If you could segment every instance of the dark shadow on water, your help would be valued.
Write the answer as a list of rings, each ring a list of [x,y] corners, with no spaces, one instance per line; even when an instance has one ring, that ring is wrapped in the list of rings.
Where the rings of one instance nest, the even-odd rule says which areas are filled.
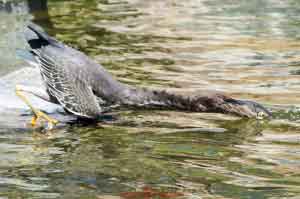
[[[66,122],[66,124],[74,127],[88,127],[86,126],[95,127],[101,127],[101,124],[108,124],[114,122],[115,122],[118,120],[119,116],[114,114],[104,114],[100,116],[95,120],[95,119],[84,118],[82,117],[75,117],[69,121]]]
[[[31,14],[34,16],[33,21],[38,24],[41,25],[45,26],[51,29],[53,25],[50,19],[48,11],[48,0],[37,0],[39,1],[33,0],[28,0],[26,1],[0,1],[0,11],[3,11],[9,13],[15,13],[19,12],[20,9],[26,10]]]
[[[28,3],[29,11],[33,16],[33,22],[34,22],[44,27],[46,27],[50,29],[53,28],[53,24],[51,21],[48,10],[48,0],[38,0],[40,1],[32,0],[28,0]]]

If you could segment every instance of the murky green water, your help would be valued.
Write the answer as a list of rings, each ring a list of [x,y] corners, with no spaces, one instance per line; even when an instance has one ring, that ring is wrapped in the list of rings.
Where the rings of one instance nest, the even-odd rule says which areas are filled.
[[[91,1],[77,0],[68,1],[48,0],[48,10],[42,5],[40,10],[30,5],[31,1],[9,1],[0,5],[0,94],[0,199],[35,198],[86,198],[107,199],[180,198],[201,199],[232,198],[236,199],[289,198],[300,198],[300,125],[299,121],[300,89],[299,73],[300,61],[300,2],[295,0],[278,1],[274,0],[229,0],[184,0],[148,0],[113,0]],[[132,84],[156,87],[169,87],[180,92],[207,89],[220,90],[240,98],[252,99],[265,104],[275,112],[275,119],[268,121],[240,120],[234,117],[217,114],[189,113],[169,111],[123,111],[117,114],[117,120],[109,121],[101,126],[78,126],[62,125],[51,134],[42,134],[25,126],[30,118],[23,103],[14,96],[14,85],[18,83],[40,85],[39,73],[15,57],[15,49],[25,47],[21,32],[28,20],[33,20],[43,26],[47,31],[61,40],[87,53],[113,73],[119,80]],[[42,109],[57,109],[51,105],[36,101]]]

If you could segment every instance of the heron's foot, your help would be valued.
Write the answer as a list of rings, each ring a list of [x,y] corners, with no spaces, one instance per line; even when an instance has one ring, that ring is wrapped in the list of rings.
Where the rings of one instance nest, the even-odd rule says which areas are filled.
[[[46,129],[48,130],[52,130],[57,123],[58,125],[59,121],[57,120],[52,118],[46,114],[40,111],[37,111],[33,114],[35,114],[31,121],[31,124],[34,128],[37,124],[37,121],[40,120],[45,121],[47,122],[47,126]]]

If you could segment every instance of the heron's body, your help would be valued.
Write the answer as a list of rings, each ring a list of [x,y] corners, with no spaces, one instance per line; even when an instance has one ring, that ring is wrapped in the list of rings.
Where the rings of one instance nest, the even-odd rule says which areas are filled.
[[[98,99],[102,96],[112,96],[112,92],[120,92],[115,89],[117,88],[121,88],[118,82],[112,79],[110,75],[105,71],[96,63],[80,52],[61,43],[50,37],[36,26],[31,23],[25,33],[26,38],[32,49],[31,53],[34,56],[41,73],[43,79],[51,102],[61,104],[64,108],[67,111],[81,117],[92,118],[97,118],[101,113],[101,109]]]
[[[82,117],[94,119],[98,118],[102,113],[101,102],[112,104],[150,108],[158,107],[163,108],[189,111],[204,112],[213,112],[230,113],[247,117],[256,117],[258,112],[263,112],[268,115],[270,114],[264,107],[254,102],[237,100],[220,93],[212,92],[207,92],[197,93],[197,95],[189,96],[177,94],[173,94],[168,92],[135,87],[124,84],[115,79],[99,64],[94,61],[84,54],[56,40],[48,35],[38,26],[30,23],[25,32],[25,37],[31,48],[29,52],[32,58],[25,58],[31,63],[38,66],[45,84],[48,97],[43,97],[51,102],[59,104],[69,113]]]

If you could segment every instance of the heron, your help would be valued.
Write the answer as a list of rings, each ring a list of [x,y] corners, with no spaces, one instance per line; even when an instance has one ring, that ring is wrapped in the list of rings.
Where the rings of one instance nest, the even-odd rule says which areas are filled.
[[[26,40],[29,45],[30,49],[22,51],[18,53],[23,59],[33,66],[38,67],[45,87],[45,89],[29,87],[22,85],[16,85],[16,93],[29,107],[33,113],[33,117],[31,123],[34,127],[39,119],[44,120],[48,123],[48,129],[52,129],[59,121],[33,106],[25,95],[27,93],[31,94],[49,102],[62,106],[67,113],[78,117],[92,120],[96,120],[102,116],[105,105],[112,105],[134,107],[168,109],[195,112],[209,112],[231,114],[249,118],[256,117],[267,117],[271,116],[271,112],[261,105],[253,101],[235,99],[223,93],[212,91],[199,91],[193,95],[189,95],[173,93],[163,89],[153,89],[128,85],[117,80],[98,63],[80,51],[61,42],[47,34],[41,27],[33,23],[29,23],[25,29],[24,34]]]

